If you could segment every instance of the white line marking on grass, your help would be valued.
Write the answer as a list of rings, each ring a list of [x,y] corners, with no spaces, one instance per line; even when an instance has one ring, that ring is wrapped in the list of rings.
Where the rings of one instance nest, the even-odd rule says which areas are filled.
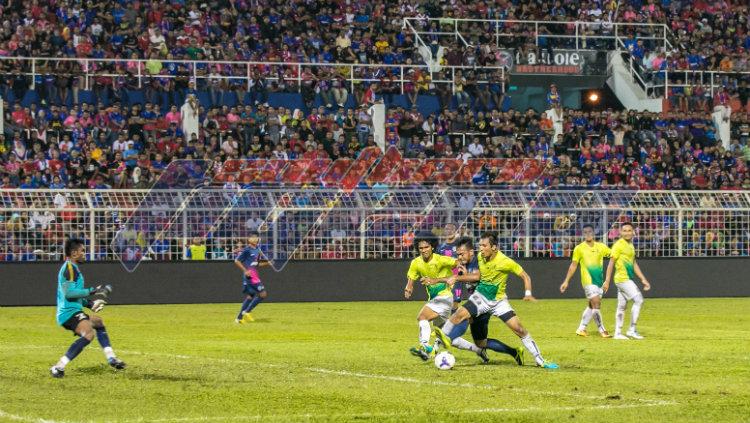
[[[144,418],[123,421],[123,423],[155,422],[153,423],[170,422],[213,421],[259,420],[319,419],[354,418],[384,418],[405,417],[424,416],[434,414],[431,412],[409,411],[411,412],[377,413],[323,414],[283,414],[243,416],[236,415],[230,416],[210,416],[180,417],[156,419]],[[661,406],[663,404],[632,404],[585,406],[535,407],[509,408],[490,408],[457,410],[442,412],[446,414],[493,414],[539,412],[572,411],[607,410]]]
[[[36,423],[61,423],[63,422],[53,420],[38,418],[22,416],[14,414],[8,413],[0,409],[0,418],[8,419],[8,420],[25,422]]]
[[[597,396],[571,392],[535,390],[508,386],[450,382],[438,380],[428,380],[409,377],[356,372],[312,367],[297,367],[293,366],[267,363],[260,363],[253,361],[224,358],[218,358],[202,356],[190,356],[165,353],[146,353],[138,351],[121,351],[125,353],[145,356],[154,355],[182,359],[205,360],[225,363],[246,364],[270,368],[295,368],[317,373],[349,377],[384,380],[427,385],[457,387],[494,390],[503,389],[536,395],[554,396],[559,395],[592,400],[603,400],[607,398],[601,395]],[[677,402],[650,399],[630,398],[630,400],[652,405],[673,405]]]

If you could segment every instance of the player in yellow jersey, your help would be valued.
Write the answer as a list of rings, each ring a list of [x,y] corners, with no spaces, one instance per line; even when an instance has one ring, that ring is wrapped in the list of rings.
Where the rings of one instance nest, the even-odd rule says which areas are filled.
[[[643,302],[643,296],[633,280],[637,276],[643,285],[644,291],[648,291],[651,287],[649,282],[643,274],[636,261],[634,247],[632,243],[634,235],[634,228],[632,223],[623,223],[620,229],[621,238],[613,244],[611,251],[611,258],[608,265],[603,290],[607,292],[614,270],[614,281],[618,291],[618,302],[616,314],[616,322],[614,339],[625,340],[629,337],[635,339],[644,339],[637,331],[636,325]],[[624,321],[624,313],[629,300],[633,301],[631,312],[631,326],[624,336],[621,331]]]
[[[567,290],[570,280],[575,273],[580,263],[581,266],[581,281],[588,303],[583,313],[581,321],[576,333],[580,336],[588,336],[586,329],[592,317],[597,324],[600,335],[605,338],[611,337],[604,327],[600,310],[604,279],[604,258],[610,256],[610,250],[604,243],[596,242],[594,229],[593,225],[584,225],[583,230],[584,241],[576,246],[572,255],[572,260],[565,278],[560,287],[560,292],[563,293]]]
[[[445,282],[436,279],[453,276],[453,271],[459,264],[455,258],[433,253],[438,240],[430,234],[421,234],[414,240],[420,255],[411,261],[407,275],[407,284],[404,290],[405,299],[411,299],[415,282],[419,282],[426,287],[428,301],[422,308],[417,317],[419,329],[419,346],[411,349],[412,354],[427,361],[434,350],[429,344],[431,331],[430,323],[434,321],[441,326],[450,316],[453,303],[453,293],[451,287]],[[485,351],[458,336],[451,345],[458,348],[475,352],[485,362],[489,361]]]
[[[435,333],[444,345],[449,345],[466,330],[466,326],[460,324],[468,319],[489,313],[499,318],[520,338],[523,345],[533,356],[538,366],[550,369],[558,368],[557,364],[544,360],[538,347],[529,333],[522,325],[508,301],[506,294],[506,282],[509,274],[513,273],[523,280],[525,288],[524,301],[535,301],[531,291],[531,278],[518,263],[506,256],[497,249],[497,235],[493,233],[485,233],[480,238],[479,247],[480,253],[478,257],[479,273],[474,273],[449,277],[447,284],[451,285],[457,280],[464,282],[478,282],[474,292],[465,304],[456,311],[442,329],[436,328]]]

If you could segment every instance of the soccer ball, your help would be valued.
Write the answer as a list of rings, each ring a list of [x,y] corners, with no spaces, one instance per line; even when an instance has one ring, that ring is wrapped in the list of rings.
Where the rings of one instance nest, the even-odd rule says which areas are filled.
[[[455,363],[455,357],[451,353],[446,351],[442,351],[435,356],[434,362],[436,367],[441,370],[448,370],[452,369]]]

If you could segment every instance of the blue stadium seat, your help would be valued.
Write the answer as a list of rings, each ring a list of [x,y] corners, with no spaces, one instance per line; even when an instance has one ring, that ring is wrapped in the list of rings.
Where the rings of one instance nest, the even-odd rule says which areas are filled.
[[[145,104],[145,98],[143,92],[140,90],[125,90],[126,98],[123,99],[123,101],[130,106],[137,104]]]
[[[269,97],[268,102],[270,106],[275,107],[283,107],[288,108],[293,110],[295,109],[306,110],[304,103],[302,99],[301,94],[295,93],[269,93]]]
[[[437,96],[429,95],[419,95],[417,99],[417,106],[420,113],[425,117],[433,113],[439,113],[440,109],[440,105]]]
[[[36,91],[29,89],[25,94],[23,98],[20,103],[22,107],[28,107],[33,103],[39,103],[39,97]],[[9,99],[9,104],[12,104],[10,100]]]
[[[96,98],[92,90],[80,90],[79,93],[78,97],[79,103],[95,104],[96,102]]]

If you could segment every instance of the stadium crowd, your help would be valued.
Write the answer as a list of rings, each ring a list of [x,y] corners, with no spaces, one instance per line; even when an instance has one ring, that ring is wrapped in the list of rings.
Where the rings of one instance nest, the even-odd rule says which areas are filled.
[[[264,105],[199,109],[199,132],[186,136],[181,113],[174,107],[164,115],[150,103],[129,108],[116,103],[110,107],[99,105],[28,107],[15,106],[6,110],[6,133],[0,143],[0,185],[4,188],[149,188],[171,160],[195,158],[223,162],[229,159],[324,159],[355,158],[363,148],[374,146],[372,119],[364,108],[329,111],[322,107],[305,116],[302,111]],[[641,189],[750,189],[748,166],[750,162],[750,121],[747,114],[736,115],[732,120],[732,142],[727,150],[716,139],[716,130],[709,114],[701,111],[663,113],[565,110],[564,132],[554,139],[552,120],[544,114],[532,111],[492,111],[446,110],[430,116],[422,116],[417,109],[390,108],[386,116],[386,144],[399,149],[404,157],[413,159],[452,158],[465,162],[471,158],[493,158],[538,159],[550,164],[553,171],[534,183],[538,186],[585,187],[637,187]],[[474,176],[473,183],[481,185],[508,182],[496,178],[491,169],[483,169],[484,174]]]

